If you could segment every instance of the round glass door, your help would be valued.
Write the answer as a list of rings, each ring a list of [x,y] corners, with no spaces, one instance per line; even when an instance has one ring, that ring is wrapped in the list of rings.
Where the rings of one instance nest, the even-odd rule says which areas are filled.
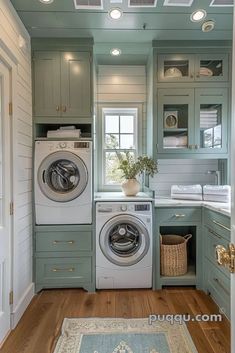
[[[132,216],[126,215],[121,215],[113,218],[108,221],[104,226],[101,231],[100,236],[100,246],[103,253],[106,257],[110,261],[115,264],[123,266],[128,266],[133,265],[139,262],[146,254],[149,248],[149,235],[147,230],[142,222],[137,218]]]
[[[45,158],[41,164],[38,171],[38,182],[41,189],[45,196],[54,201],[61,202],[67,202],[72,200],[76,198],[81,195],[85,188],[87,184],[88,180],[88,176],[87,169],[83,161],[79,157],[74,154],[70,152],[65,152],[59,151],[52,154]]]

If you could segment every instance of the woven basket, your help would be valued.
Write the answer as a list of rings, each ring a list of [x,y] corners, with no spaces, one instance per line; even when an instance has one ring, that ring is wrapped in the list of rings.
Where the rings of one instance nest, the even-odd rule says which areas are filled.
[[[184,236],[174,235],[160,235],[161,245],[160,243],[161,257],[161,275],[166,276],[177,276],[184,275],[187,271],[187,241],[193,236],[190,234]]]

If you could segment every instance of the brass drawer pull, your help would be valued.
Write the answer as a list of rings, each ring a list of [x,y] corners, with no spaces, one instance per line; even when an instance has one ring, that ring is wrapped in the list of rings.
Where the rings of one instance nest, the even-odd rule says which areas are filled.
[[[65,106],[63,106],[62,111],[65,113],[67,111],[67,107]]]
[[[71,268],[54,268],[50,271],[55,272],[74,272],[75,270],[73,267]]]
[[[227,295],[230,295],[230,293],[219,280],[218,278],[214,278],[213,280],[222,288]]]
[[[76,242],[74,240],[64,241],[54,240],[53,243],[55,245],[60,243],[73,244]]]
[[[231,229],[232,228],[229,228],[218,222],[214,220],[212,220],[213,223],[219,226],[224,229],[229,231],[230,233]]]
[[[60,110],[60,106],[57,105],[56,107],[56,111],[59,112]]]
[[[209,228],[209,233],[210,233],[220,239],[222,238],[220,235],[210,229]]]
[[[183,214],[175,214],[175,217],[178,218],[183,218],[187,215]]]

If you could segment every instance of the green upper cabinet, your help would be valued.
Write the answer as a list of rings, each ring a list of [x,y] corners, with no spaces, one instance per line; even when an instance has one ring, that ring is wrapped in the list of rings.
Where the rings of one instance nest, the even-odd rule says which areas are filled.
[[[158,89],[158,93],[157,104],[158,108],[157,115],[157,125],[158,137],[157,152],[167,154],[183,154],[187,153],[194,154],[198,154],[203,153],[210,154],[214,153],[219,154],[227,152],[227,123],[228,89],[224,88],[204,88],[170,89],[165,88],[163,89]]]
[[[227,132],[228,100],[228,93],[226,88],[212,88],[208,89],[204,88],[195,89],[195,147],[198,153],[226,153],[228,148],[227,143]]]
[[[188,54],[180,53],[178,54],[158,55],[158,82],[194,82],[196,81],[201,82],[205,81],[209,82],[218,81],[228,81],[228,54]]]
[[[72,117],[91,118],[91,59],[90,52],[73,52],[35,51],[33,59],[34,61],[34,116],[51,117]]]
[[[34,112],[36,116],[60,116],[60,52],[35,52],[33,60],[34,60]]]

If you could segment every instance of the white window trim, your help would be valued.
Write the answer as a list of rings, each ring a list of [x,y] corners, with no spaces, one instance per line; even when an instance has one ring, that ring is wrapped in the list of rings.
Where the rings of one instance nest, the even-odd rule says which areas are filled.
[[[136,156],[141,155],[142,151],[142,124],[143,108],[143,104],[129,103],[111,103],[107,104],[101,103],[98,106],[98,119],[97,132],[98,134],[97,139],[98,161],[97,165],[102,167],[98,169],[97,177],[98,175],[98,191],[121,191],[121,185],[105,185],[104,182],[105,177],[104,162],[104,155],[105,151],[104,144],[104,112],[112,114],[117,110],[121,111],[124,113],[130,114],[131,109],[137,116],[137,120],[135,126],[136,131],[135,132]],[[99,145],[99,140],[101,142]]]

